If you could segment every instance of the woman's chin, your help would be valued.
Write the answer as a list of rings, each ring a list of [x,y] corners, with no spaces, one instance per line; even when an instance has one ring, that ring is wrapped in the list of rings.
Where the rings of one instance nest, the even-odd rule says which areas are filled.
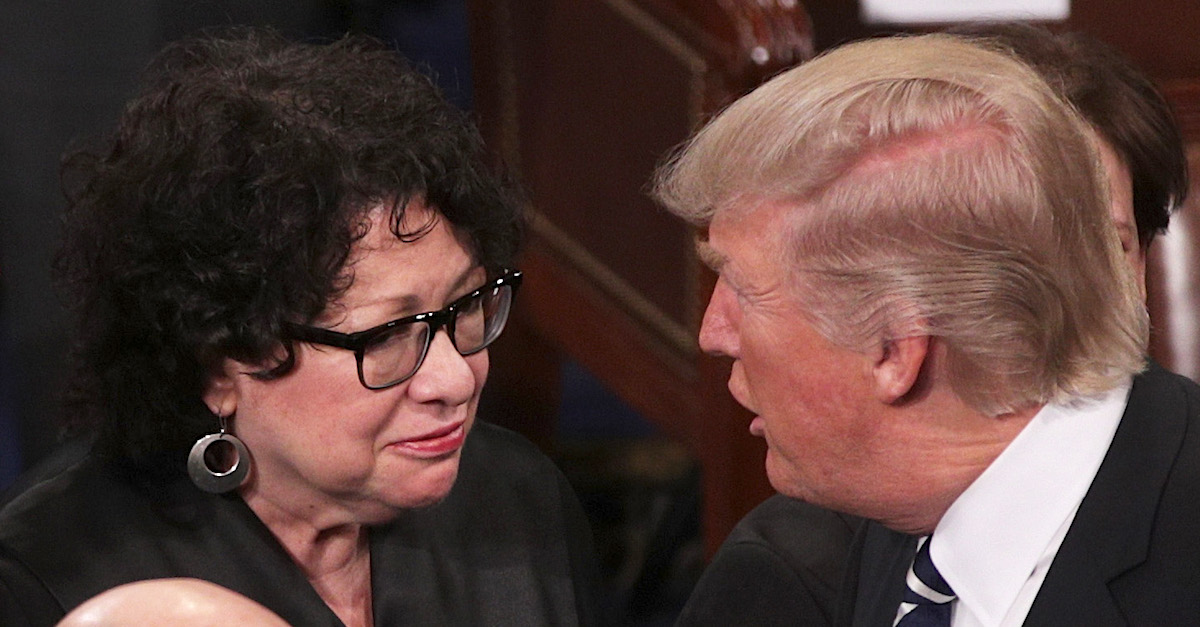
[[[373,500],[378,506],[377,511],[363,512],[368,524],[376,524],[386,522],[400,515],[406,510],[426,508],[442,502],[449,494],[453,488],[457,477],[458,465],[456,459],[424,470],[415,476],[409,476],[405,480],[397,479],[381,489]]]

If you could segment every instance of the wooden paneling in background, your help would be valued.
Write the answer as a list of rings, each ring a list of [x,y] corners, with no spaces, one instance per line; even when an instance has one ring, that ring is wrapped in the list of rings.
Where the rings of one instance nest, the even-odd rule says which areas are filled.
[[[656,207],[644,192],[656,164],[708,115],[775,72],[812,55],[810,27],[802,7],[793,2],[692,2],[682,0],[482,0],[470,3],[477,110],[488,142],[528,188],[533,219],[530,244],[521,264],[527,276],[511,331],[496,348],[496,385],[512,405],[508,411],[525,417],[525,430],[548,440],[557,387],[551,376],[563,355],[578,361],[632,407],[690,449],[702,468],[704,535],[710,553],[745,512],[770,493],[763,471],[764,444],[747,433],[749,417],[728,395],[725,385],[730,363],[701,355],[695,337],[714,277],[694,257],[692,228]]]

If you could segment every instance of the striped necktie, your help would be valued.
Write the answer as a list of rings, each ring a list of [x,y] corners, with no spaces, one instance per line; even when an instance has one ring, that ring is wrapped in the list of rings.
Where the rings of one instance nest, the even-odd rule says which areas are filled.
[[[898,609],[894,627],[949,627],[951,614],[951,602],[956,598],[952,589],[938,572],[931,559],[930,552],[931,536],[922,540],[913,563],[908,572],[906,580],[907,586],[903,600]]]

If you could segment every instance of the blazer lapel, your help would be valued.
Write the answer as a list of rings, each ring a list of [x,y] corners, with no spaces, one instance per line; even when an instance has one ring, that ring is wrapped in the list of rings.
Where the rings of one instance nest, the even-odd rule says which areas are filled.
[[[916,551],[916,537],[892,531],[874,522],[869,522],[863,535],[862,556],[853,608],[853,627],[879,627],[892,625],[905,589],[905,577]]]
[[[1127,407],[1109,450],[1051,566],[1024,624],[1028,626],[1087,625],[1127,625],[1127,614],[1113,590],[1114,580],[1145,562],[1161,496],[1186,431],[1186,399],[1170,375],[1153,366],[1149,372],[1135,378]]]

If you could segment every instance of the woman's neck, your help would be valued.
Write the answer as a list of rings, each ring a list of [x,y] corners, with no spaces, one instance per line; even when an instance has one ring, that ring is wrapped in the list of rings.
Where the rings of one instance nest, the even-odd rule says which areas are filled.
[[[333,526],[319,526],[288,508],[251,492],[243,494],[248,505],[273,534],[300,568],[318,594],[347,627],[369,627],[373,624],[370,567],[369,534],[365,526],[355,523],[346,523]]]
[[[303,562],[297,559],[309,580],[318,594],[347,627],[371,627],[373,623],[369,541],[367,528],[355,524],[353,529],[340,530],[325,538],[318,537],[312,542],[307,543],[307,561]]]

